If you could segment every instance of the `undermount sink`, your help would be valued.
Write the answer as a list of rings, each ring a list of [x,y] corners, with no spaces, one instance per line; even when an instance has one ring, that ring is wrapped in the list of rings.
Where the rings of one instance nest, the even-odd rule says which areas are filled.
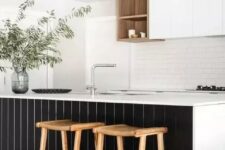
[[[162,91],[151,91],[137,90],[111,90],[109,91],[104,92],[100,92],[97,94],[106,95],[150,95],[160,93],[162,93]]]

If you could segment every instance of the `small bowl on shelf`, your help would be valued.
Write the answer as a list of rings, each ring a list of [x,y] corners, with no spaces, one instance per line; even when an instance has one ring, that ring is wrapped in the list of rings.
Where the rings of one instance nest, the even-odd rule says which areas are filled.
[[[138,38],[138,35],[137,34],[133,34],[132,36],[131,34],[131,38]]]

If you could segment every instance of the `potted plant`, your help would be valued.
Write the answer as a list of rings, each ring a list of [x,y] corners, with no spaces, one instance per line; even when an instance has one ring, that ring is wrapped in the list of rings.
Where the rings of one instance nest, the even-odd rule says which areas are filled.
[[[17,18],[14,20],[7,19],[2,21],[4,22],[4,27],[0,29],[0,60],[2,60],[10,62],[14,71],[12,78],[12,88],[13,92],[18,93],[26,93],[28,90],[29,79],[28,75],[26,71],[38,68],[42,65],[50,64],[52,68],[56,63],[60,63],[62,60],[60,56],[60,51],[57,47],[57,44],[60,40],[62,38],[70,39],[74,37],[74,33],[67,23],[71,19],[75,17],[82,17],[87,14],[91,11],[91,6],[82,7],[78,9],[73,8],[71,14],[70,14],[62,18],[57,18],[54,10],[50,11],[47,11],[47,15],[42,17],[38,20],[37,25],[32,25],[26,28],[21,28],[20,24],[26,17],[25,13],[28,8],[34,6],[34,0],[27,0],[19,6],[19,10]],[[55,23],[53,30],[47,31],[46,29],[50,21]],[[5,67],[0,65],[0,71],[6,71]]]

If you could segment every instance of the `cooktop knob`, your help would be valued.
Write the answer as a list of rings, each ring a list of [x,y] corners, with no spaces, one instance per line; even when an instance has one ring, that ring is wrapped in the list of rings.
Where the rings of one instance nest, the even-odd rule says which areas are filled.
[[[215,91],[217,87],[214,85],[212,85],[211,88],[211,90]]]
[[[202,90],[203,86],[202,85],[198,85],[197,88],[197,90]]]

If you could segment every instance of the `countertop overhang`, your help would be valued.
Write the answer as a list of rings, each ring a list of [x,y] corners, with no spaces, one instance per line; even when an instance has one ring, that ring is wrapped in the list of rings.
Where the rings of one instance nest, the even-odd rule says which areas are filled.
[[[147,95],[122,95],[118,94],[112,95],[97,95],[93,96],[86,94],[73,93],[69,94],[37,94],[33,93],[23,94],[1,93],[0,94],[0,98],[25,99],[34,99],[49,100],[70,101],[96,102],[113,103],[139,104],[160,105],[184,106],[199,106],[210,105],[225,104],[225,93],[216,94],[204,93],[184,93],[174,92],[172,93],[166,92],[162,93],[158,93]]]

